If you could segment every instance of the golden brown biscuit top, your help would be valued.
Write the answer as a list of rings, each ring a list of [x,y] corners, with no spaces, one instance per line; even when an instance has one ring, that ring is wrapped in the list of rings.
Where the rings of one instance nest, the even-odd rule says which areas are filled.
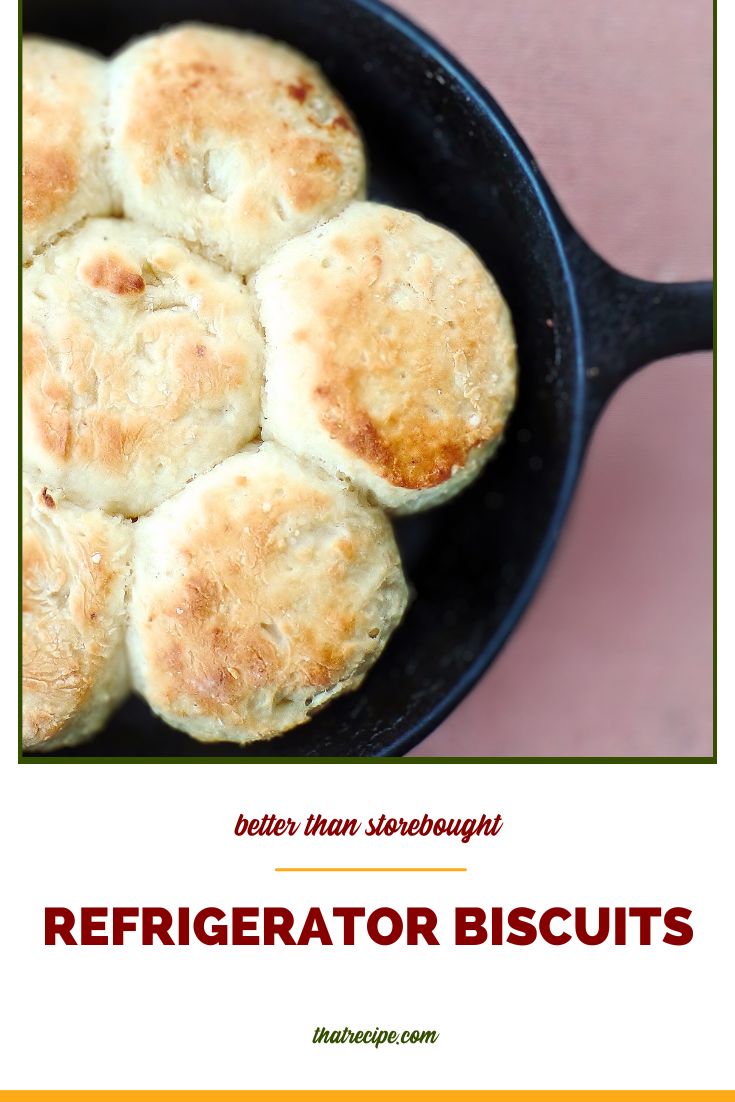
[[[404,585],[389,523],[379,511],[362,505],[351,491],[267,444],[258,453],[246,452],[211,472],[203,492],[196,484],[139,525],[136,538],[162,551],[164,563],[153,550],[157,582],[145,581],[150,564],[146,550],[139,551],[138,566],[143,578],[136,599],[147,614],[142,630],[149,692],[155,705],[182,714],[203,713],[230,722],[260,694],[275,706],[289,704],[289,693],[308,688],[318,693],[353,675],[384,642],[386,613],[395,619],[396,602],[389,585]]]
[[[85,705],[98,677],[114,646],[120,646],[130,543],[128,524],[96,512],[85,512],[60,501],[47,487],[24,487],[24,514],[22,552],[22,686],[24,710],[24,745],[34,746],[49,740]]]
[[[241,282],[178,244],[136,224],[111,220],[94,220],[36,260],[25,274],[25,322],[23,328],[23,378],[29,460],[41,469],[59,471],[59,477],[88,472],[92,497],[95,477],[117,480],[126,496],[119,511],[137,513],[128,496],[156,484],[157,472],[170,471],[172,483],[161,486],[163,497],[176,491],[212,452],[204,469],[251,438],[258,426],[262,341],[254,320],[250,296]],[[108,506],[103,486],[98,500],[83,503]]]
[[[256,147],[268,157],[274,171],[280,169],[287,196],[298,209],[312,206],[332,186],[334,174],[340,169],[339,150],[343,146],[351,153],[355,143],[355,128],[346,113],[335,113],[321,101],[323,81],[313,65],[287,48],[257,38],[186,28],[156,38],[137,76],[124,137],[137,149],[138,171],[147,182],[152,182],[170,159],[179,165],[191,160],[192,150],[215,137]],[[203,188],[216,194],[217,181],[208,164],[203,165]],[[299,170],[289,175],[289,166]]]
[[[281,250],[258,279],[258,287],[273,300],[265,316],[266,334],[291,359],[295,376],[306,370],[302,385],[324,431],[391,485],[415,491],[437,486],[466,464],[470,452],[499,439],[515,396],[515,343],[510,315],[497,286],[477,256],[459,238],[413,214],[373,204],[355,204],[333,222]]]
[[[22,99],[23,130],[22,153],[22,220],[24,233],[32,234],[34,241],[48,226],[53,233],[65,227],[58,221],[78,191],[90,144],[103,144],[101,111],[103,100],[105,62],[76,48],[39,39],[27,39],[23,45],[23,76]],[[72,222],[88,213],[100,213],[99,201],[92,200],[90,209],[71,210],[70,217]]]
[[[229,258],[231,233],[246,230],[256,240],[289,237],[288,224],[309,215],[311,225],[320,212],[342,205],[360,189],[364,168],[361,139],[347,110],[313,64],[288,47],[257,36],[187,24],[133,45],[114,62],[112,122],[114,159],[127,209],[133,195],[132,212],[168,229],[168,208],[175,205],[185,240],[200,240],[209,256]]]

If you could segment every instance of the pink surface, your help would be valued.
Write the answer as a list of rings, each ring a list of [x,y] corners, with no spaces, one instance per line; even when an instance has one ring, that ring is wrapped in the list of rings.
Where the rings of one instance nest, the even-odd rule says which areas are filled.
[[[423,756],[500,755],[702,755],[711,753],[712,585],[711,495],[712,411],[711,356],[697,354],[648,367],[617,393],[599,424],[560,547],[534,602],[508,645],[473,693],[414,754]],[[397,5],[436,36],[491,90],[529,145],[566,211],[590,243],[620,268],[657,280],[711,276],[712,184],[711,60],[712,16],[707,0],[403,0]]]

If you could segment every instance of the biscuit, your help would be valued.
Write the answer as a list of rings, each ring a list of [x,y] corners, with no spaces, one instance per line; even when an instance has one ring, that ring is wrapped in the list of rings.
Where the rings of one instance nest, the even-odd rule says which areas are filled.
[[[262,434],[352,480],[386,507],[400,513],[420,510],[442,503],[475,477],[498,445],[516,393],[516,348],[510,312],[494,280],[470,247],[452,233],[413,214],[374,203],[355,203],[334,220],[284,245],[257,274],[254,282],[267,343]]]
[[[407,591],[392,530],[383,513],[365,502],[350,488],[271,443],[251,446],[204,475],[135,526],[135,556],[128,644],[133,684],[165,722],[205,742],[225,740],[244,743],[277,734],[303,722],[335,696],[358,687],[405,611]]]
[[[64,501],[55,490],[26,481],[23,488],[22,594],[22,732],[24,749],[49,750],[82,742],[103,726],[111,712],[130,690],[125,650],[126,588],[130,574],[131,523],[96,511],[86,511]]]
[[[23,256],[24,262],[55,237],[89,216],[113,214],[114,204],[106,169],[106,136],[103,122],[107,87],[106,64],[103,60],[71,46],[38,38],[27,38],[23,43],[22,115],[23,119],[22,159],[22,210]]]
[[[252,297],[239,279],[191,252],[181,244],[141,225],[119,220],[90,220],[74,235],[65,237],[40,255],[24,273],[23,380],[24,416],[24,458],[28,468],[50,483],[62,485],[68,497],[80,504],[130,516],[142,515],[182,487],[191,478],[239,449],[258,432],[262,375],[262,338],[254,317]]]
[[[252,34],[189,24],[136,41],[112,61],[110,103],[111,169],[127,215],[144,220],[187,241],[212,259],[243,274],[249,273],[281,242],[340,211],[355,195],[364,193],[365,162],[362,142],[350,114],[315,64],[285,45]]]

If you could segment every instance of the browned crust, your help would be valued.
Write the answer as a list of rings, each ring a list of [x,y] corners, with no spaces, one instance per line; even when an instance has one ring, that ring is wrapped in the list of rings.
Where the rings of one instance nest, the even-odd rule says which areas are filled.
[[[293,385],[309,387],[304,396],[326,434],[392,486],[414,492],[439,486],[467,464],[474,450],[488,447],[499,439],[515,395],[515,347],[510,315],[496,286],[476,255],[459,239],[411,214],[371,204],[356,204],[325,229],[288,246],[265,272],[266,296],[272,295],[281,312],[267,338],[278,347],[288,346],[283,354],[291,371],[293,364],[310,365]]]
[[[77,189],[79,168],[77,159],[70,149],[55,146],[48,141],[43,143],[32,142],[24,143],[22,161],[22,220],[25,227],[37,226],[65,207],[69,199]]]
[[[117,296],[138,295],[145,291],[146,284],[140,269],[133,267],[113,251],[109,250],[91,257],[80,266],[79,273],[82,280],[95,290],[101,290]]]
[[[360,139],[344,105],[326,85],[317,68],[288,49],[255,36],[217,33],[187,26],[151,41],[131,77],[123,131],[123,147],[134,162],[139,180],[152,186],[167,163],[194,166],[207,142],[223,147],[229,143],[247,150],[256,162],[267,162],[277,188],[301,213],[322,205],[341,192],[343,165],[361,158]],[[254,198],[248,193],[248,210]]]
[[[349,374],[342,373],[340,385],[315,387],[313,393],[320,408],[321,422],[330,435],[394,486],[416,490],[431,488],[445,482],[457,468],[465,465],[471,449],[489,443],[479,435],[464,432],[464,424],[456,426],[461,440],[443,440],[436,438],[427,446],[426,420],[419,413],[414,417],[404,411],[399,423],[376,423],[365,408],[360,406],[360,388]],[[328,373],[339,379],[340,373],[332,368]]]
[[[100,212],[109,202],[109,192],[101,177],[100,163],[102,146],[101,127],[103,60],[70,46],[31,37],[23,42],[23,78],[22,101],[23,128],[22,169],[22,223],[31,251],[84,216]]]
[[[207,519],[206,528],[198,527],[179,549],[179,560],[184,566],[184,580],[163,597],[150,629],[155,638],[153,664],[163,677],[163,705],[172,707],[183,692],[213,715],[226,719],[241,700],[263,685],[282,685],[286,693],[291,680],[321,690],[336,681],[351,657],[347,640],[355,618],[333,608],[317,624],[300,620],[291,647],[280,647],[269,626],[274,609],[285,597],[286,576],[278,577],[278,564],[286,530],[291,526],[293,512],[312,520],[327,515],[332,505],[326,494],[299,492],[297,503],[289,494],[273,501],[271,511],[265,514],[259,502],[246,511],[232,510],[229,489],[209,493],[202,507]],[[354,537],[346,537],[338,554],[347,562],[355,554]],[[327,568],[334,575],[339,574],[339,558]],[[302,656],[292,667],[292,649]]]
[[[372,648],[380,646],[374,626],[375,594],[360,573],[374,568],[376,558],[386,572],[400,572],[386,520],[375,510],[362,509],[342,490],[324,489],[313,479],[289,474],[290,460],[275,482],[260,465],[254,467],[254,484],[239,476],[208,490],[184,524],[182,536],[172,532],[173,548],[165,553],[169,561],[162,569],[167,583],[145,591],[138,613],[153,705],[176,715],[200,715],[234,724],[259,690],[286,701],[293,692],[316,694],[328,689],[356,669]]]

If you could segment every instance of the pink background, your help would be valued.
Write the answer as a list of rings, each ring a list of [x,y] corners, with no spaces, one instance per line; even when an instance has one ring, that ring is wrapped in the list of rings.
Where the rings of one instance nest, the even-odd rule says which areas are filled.
[[[612,399],[596,432],[562,541],[539,592],[511,640],[474,692],[413,754],[421,756],[500,755],[707,755],[712,748],[712,356],[700,354],[659,363],[640,372]],[[443,43],[489,88],[528,143],[563,207],[591,244],[616,265],[644,277],[662,280],[710,277],[712,268],[712,12],[706,0],[396,0],[396,4]]]

